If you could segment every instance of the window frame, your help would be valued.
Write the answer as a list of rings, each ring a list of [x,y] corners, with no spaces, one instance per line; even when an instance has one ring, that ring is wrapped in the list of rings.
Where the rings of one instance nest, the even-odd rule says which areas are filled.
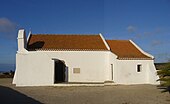
[[[142,70],[142,64],[137,64],[137,69],[136,70],[139,74]]]

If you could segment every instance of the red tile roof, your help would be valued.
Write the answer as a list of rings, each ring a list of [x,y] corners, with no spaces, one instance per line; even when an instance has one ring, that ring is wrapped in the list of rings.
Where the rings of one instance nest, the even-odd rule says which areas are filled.
[[[152,59],[152,58],[147,56],[140,51],[128,40],[106,40],[108,44],[109,45],[112,52],[118,56],[118,59]]]
[[[38,50],[36,49],[43,50],[107,50],[107,49],[100,35],[73,35],[57,34],[51,35],[45,34],[33,34],[31,35],[30,36],[27,45],[27,49],[30,50]]]
[[[105,50],[103,51],[108,50],[101,37],[99,36],[101,35],[77,35],[59,34],[33,34],[31,35],[30,36],[27,45],[27,49],[30,50],[81,50],[92,50],[96,51]],[[152,59],[152,58],[144,54],[138,49],[128,40],[106,40],[111,50],[114,54],[118,56],[118,59]]]

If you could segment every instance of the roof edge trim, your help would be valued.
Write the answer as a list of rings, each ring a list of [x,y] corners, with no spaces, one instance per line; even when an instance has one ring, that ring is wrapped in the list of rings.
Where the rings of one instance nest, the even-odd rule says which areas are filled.
[[[150,54],[144,51],[136,44],[131,40],[129,40],[137,49],[145,55],[152,58],[153,60],[154,58],[155,57]]]
[[[111,52],[109,50],[99,49],[35,49],[35,51],[108,51]]]
[[[153,60],[150,58],[118,58],[118,60]]]
[[[27,42],[29,39],[32,34],[32,32],[30,30],[27,38]]]
[[[101,33],[99,33],[99,35],[104,43],[107,49],[110,50],[110,48],[108,44],[105,39]]]

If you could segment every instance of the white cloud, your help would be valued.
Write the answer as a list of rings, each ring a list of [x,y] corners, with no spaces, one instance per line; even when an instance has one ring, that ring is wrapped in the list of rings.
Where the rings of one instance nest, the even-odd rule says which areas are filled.
[[[131,33],[135,32],[136,30],[136,28],[134,26],[130,25],[127,27],[127,31]]]
[[[0,34],[2,37],[9,38],[14,38],[16,35],[16,31],[17,27],[16,23],[13,22],[6,18],[0,18]]]
[[[157,46],[163,44],[163,42],[159,40],[153,40],[151,44],[151,46]]]
[[[155,30],[148,32],[144,32],[144,35],[147,36],[156,35],[161,33],[165,33],[166,31],[167,30],[163,30],[163,29],[159,27],[160,28],[156,28]]]
[[[155,58],[157,62],[170,62],[170,54],[165,52],[166,53],[160,53],[155,55]]]
[[[8,19],[6,18],[0,18],[0,32],[10,32],[15,30],[16,26],[16,24]]]

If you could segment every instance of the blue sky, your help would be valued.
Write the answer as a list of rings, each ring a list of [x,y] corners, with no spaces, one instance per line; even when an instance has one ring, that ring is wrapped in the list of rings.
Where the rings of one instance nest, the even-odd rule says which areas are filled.
[[[149,53],[155,56],[155,62],[166,62],[170,60],[170,41],[169,37],[170,33],[170,0],[0,0],[0,56],[0,65],[5,64],[15,64],[15,56],[17,49],[17,32],[19,28],[24,28],[28,34],[30,29],[33,33],[65,33],[76,34],[80,33],[83,34],[98,33],[102,33],[106,39],[132,39],[136,43],[144,50]]]

